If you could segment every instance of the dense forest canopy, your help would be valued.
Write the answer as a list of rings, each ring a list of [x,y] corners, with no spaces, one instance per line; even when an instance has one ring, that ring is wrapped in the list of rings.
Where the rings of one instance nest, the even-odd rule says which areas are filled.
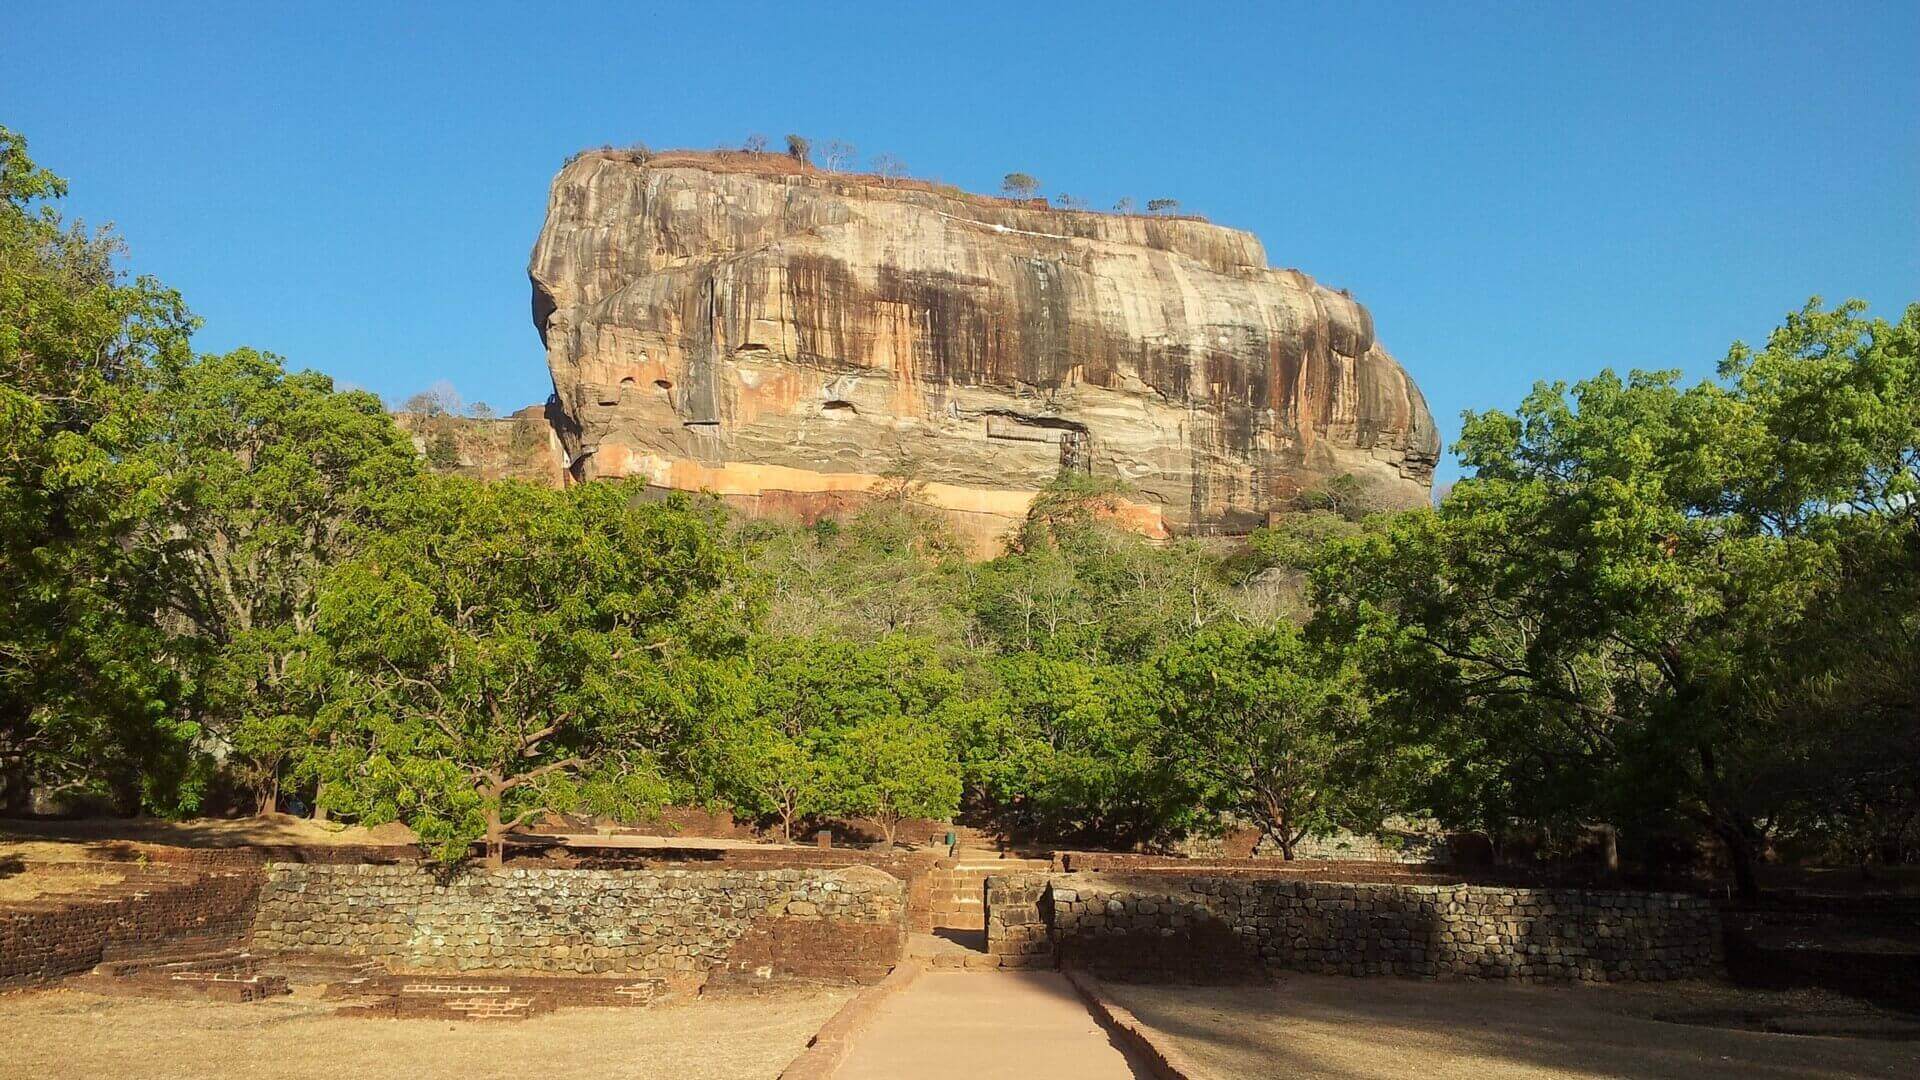
[[[301,802],[364,824],[401,819],[450,861],[548,809],[640,816],[669,802],[722,805],[786,831],[819,814],[865,817],[889,839],[902,819],[967,814],[1019,833],[1094,844],[1151,844],[1236,823],[1257,827],[1286,855],[1305,837],[1409,814],[1553,852],[1599,826],[1641,857],[1708,839],[1744,885],[1771,853],[1843,860],[1920,861],[1920,304],[1893,323],[1811,300],[1757,349],[1735,345],[1713,379],[1689,386],[1667,371],[1541,385],[1514,410],[1470,414],[1457,450],[1469,473],[1434,509],[1380,515],[1338,482],[1244,541],[1150,543],[1109,524],[1112,487],[1069,473],[1041,498],[1000,558],[974,564],[904,477],[865,510],[811,527],[735,519],[709,500],[608,483],[554,489],[434,473],[376,399],[252,350],[197,355],[183,298],[152,279],[125,277],[118,240],[58,214],[66,186],[0,128],[0,808],[21,810],[35,792],[170,815]]]

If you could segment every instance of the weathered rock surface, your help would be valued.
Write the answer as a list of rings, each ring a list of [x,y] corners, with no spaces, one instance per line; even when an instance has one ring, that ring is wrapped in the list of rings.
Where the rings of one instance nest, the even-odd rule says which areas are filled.
[[[558,487],[567,482],[566,453],[557,433],[564,424],[544,406],[528,406],[506,417],[488,418],[403,412],[395,414],[395,423],[412,438],[416,451],[437,471],[458,473],[488,480],[515,479]]]
[[[1436,428],[1412,379],[1378,343],[1366,309],[1296,270],[1272,270],[1252,235],[1192,220],[1061,211],[930,187],[796,169],[779,160],[670,153],[643,163],[619,153],[588,153],[567,164],[553,183],[546,220],[530,261],[534,319],[545,343],[575,477],[639,475],[666,487],[711,490],[750,509],[816,514],[856,501],[889,478],[911,477],[920,499],[946,510],[976,539],[997,539],[1062,468],[1125,480],[1134,524],[1151,533],[1245,531],[1300,492],[1345,474],[1363,482],[1384,505],[1425,502],[1439,448]]]

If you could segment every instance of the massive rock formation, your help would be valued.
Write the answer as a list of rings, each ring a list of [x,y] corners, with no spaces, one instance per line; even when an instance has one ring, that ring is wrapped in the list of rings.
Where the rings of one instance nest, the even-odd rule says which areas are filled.
[[[1246,531],[1305,490],[1349,474],[1389,505],[1425,502],[1439,446],[1435,427],[1413,380],[1377,342],[1363,306],[1296,270],[1271,270],[1255,237],[1195,220],[1064,211],[912,183],[810,171],[772,156],[591,152],[571,161],[553,182],[545,224],[531,257],[534,320],[546,345],[572,471],[576,477],[639,475],[668,488],[707,489],[756,510],[819,514],[901,480],[984,544],[999,537],[1063,468],[1124,480],[1132,522],[1151,534]]]

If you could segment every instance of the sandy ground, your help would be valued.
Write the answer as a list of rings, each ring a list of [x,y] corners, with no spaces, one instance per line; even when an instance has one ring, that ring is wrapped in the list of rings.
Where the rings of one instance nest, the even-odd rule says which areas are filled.
[[[1113,1043],[1065,978],[1055,971],[1034,972],[928,972],[882,1006],[880,1012],[853,1039],[853,1050],[835,1077],[840,1080],[992,1080],[999,1078],[1045,1077],[1049,1080],[1128,1080],[1141,1075]]]
[[[852,992],[826,989],[697,999],[638,1009],[563,1009],[531,1020],[490,1022],[376,1019],[337,1014],[333,1005],[299,997],[244,1004],[108,997],[57,989],[0,995],[0,1080],[199,1080],[203,1078],[367,1080],[474,1080],[481,1077],[537,1077],[543,1080],[761,1080],[775,1077]]]
[[[124,876],[112,872],[63,868],[56,872],[39,870],[10,860],[4,855],[0,855],[0,905],[59,896],[119,882]]]
[[[1294,975],[1271,987],[1206,987],[1106,984],[1113,998],[1220,1077],[1394,1078],[1412,1076],[1451,1080],[1617,1077],[1740,1078],[1920,1077],[1920,1042],[1798,1036],[1659,1022],[1648,1018],[1652,1013],[1718,998],[1713,988],[1668,987],[1646,992],[1616,988],[1508,986],[1480,983]]]
[[[341,845],[384,845],[413,843],[414,835],[404,825],[392,823],[372,828],[320,822],[278,813],[229,819],[203,818],[176,822],[153,818],[96,818],[69,820],[0,819],[0,854],[6,842],[53,841],[73,842],[132,841],[195,847],[229,847],[262,844]]]

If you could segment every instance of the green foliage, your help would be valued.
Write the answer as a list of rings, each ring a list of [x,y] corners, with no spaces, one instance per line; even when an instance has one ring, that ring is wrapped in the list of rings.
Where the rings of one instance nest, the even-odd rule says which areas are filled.
[[[954,730],[964,741],[968,786],[988,805],[999,807],[1001,823],[1019,832],[1107,845],[1166,841],[1196,822],[1194,796],[1177,761],[1162,753],[1150,673],[1135,664],[1092,664],[1022,652],[1001,657],[989,664],[986,687],[954,713]]]
[[[595,484],[555,491],[509,482],[484,484],[447,477],[425,478],[386,505],[363,552],[330,575],[320,599],[317,631],[326,648],[308,673],[325,691],[321,717],[327,749],[315,756],[331,807],[369,821],[398,817],[437,843],[442,858],[457,857],[483,836],[496,860],[503,830],[552,809],[639,812],[663,800],[697,717],[672,668],[681,654],[699,658],[738,647],[747,613],[734,589],[744,570],[716,511],[680,497],[642,504],[632,484]]]
[[[862,791],[875,785],[886,791],[893,782],[878,772],[890,758],[869,764],[865,773],[850,772],[845,758],[854,730],[890,718],[901,717],[917,728],[938,729],[948,703],[960,689],[960,678],[942,662],[936,645],[925,639],[891,634],[866,642],[831,636],[755,638],[748,651],[748,662],[711,733],[716,793],[739,809],[778,819],[787,837],[796,821],[808,815],[841,812],[884,818]],[[897,818],[885,823],[889,834]]]
[[[152,569],[158,553],[126,544],[119,492],[87,481],[124,449],[109,439],[110,430],[138,417],[146,383],[186,362],[193,321],[177,294],[145,278],[126,284],[114,263],[121,247],[110,233],[63,223],[52,203],[66,194],[66,183],[31,160],[24,139],[0,127],[0,809],[20,804],[33,786],[106,794],[123,808],[188,809],[193,796],[170,781],[186,775],[196,727],[177,705],[189,687],[179,671],[163,661],[163,636],[148,615],[160,602]]]
[[[771,596],[767,629],[777,636],[799,636],[829,633],[857,641],[871,641],[894,633],[909,633],[952,644],[964,635],[964,615],[952,601],[967,572],[964,547],[939,515],[901,498],[880,500],[841,520],[829,520],[809,529],[759,521],[746,526],[746,539],[758,549],[757,563],[769,580]]]
[[[958,809],[962,787],[961,766],[945,731],[897,713],[868,716],[851,726],[839,740],[829,766],[841,793],[836,803],[841,811],[868,819],[880,826],[887,847],[894,845],[898,823],[907,818],[946,819]]]
[[[1159,546],[1114,523],[1120,492],[1115,484],[1067,473],[1036,499],[1006,555],[981,565],[975,572],[971,602],[976,636],[999,652],[1033,652],[1092,663],[1138,660],[1183,635],[1234,616],[1234,607],[1217,560],[1205,544],[1190,540]]]
[[[1755,354],[1737,345],[1721,370],[1728,381],[1681,389],[1672,373],[1604,374],[1575,386],[1539,385],[1516,413],[1469,414],[1458,451],[1475,474],[1454,488],[1437,513],[1405,516],[1385,533],[1352,542],[1316,570],[1324,640],[1356,642],[1378,684],[1408,722],[1407,739],[1432,739],[1461,764],[1431,796],[1441,814],[1494,828],[1513,816],[1565,829],[1594,818],[1625,824],[1691,820],[1723,841],[1744,889],[1771,826],[1831,775],[1792,786],[1765,782],[1783,766],[1835,744],[1830,726],[1761,706],[1790,671],[1806,672],[1825,616],[1855,582],[1887,576],[1848,563],[1849,551],[1895,558],[1912,527],[1916,448],[1913,309],[1899,327],[1860,319],[1857,305],[1824,312],[1812,302]]]
[[[1340,657],[1314,649],[1293,626],[1283,623],[1259,631],[1236,627],[1207,630],[1167,650],[1155,663],[1164,755],[1183,764],[1206,808],[1257,825],[1290,860],[1302,838],[1342,828],[1377,829],[1409,772],[1418,767],[1410,747],[1395,743],[1372,717],[1364,685]]]

